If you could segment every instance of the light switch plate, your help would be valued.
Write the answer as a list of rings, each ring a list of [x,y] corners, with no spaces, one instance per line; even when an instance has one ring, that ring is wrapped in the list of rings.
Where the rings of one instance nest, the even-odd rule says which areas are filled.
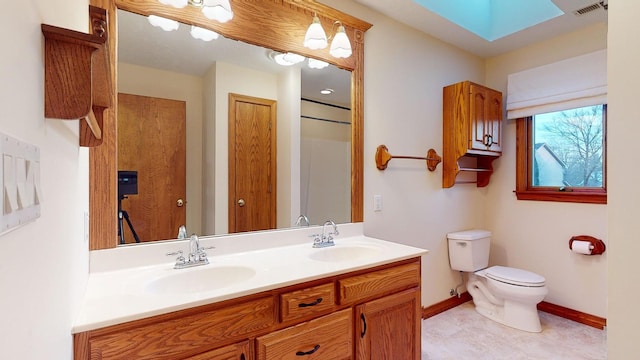
[[[0,224],[0,235],[34,220],[40,216],[40,203],[41,199],[40,188],[40,152],[37,146],[18,140],[0,132],[0,152],[2,156],[2,166],[0,166],[0,177],[2,189],[2,218]]]

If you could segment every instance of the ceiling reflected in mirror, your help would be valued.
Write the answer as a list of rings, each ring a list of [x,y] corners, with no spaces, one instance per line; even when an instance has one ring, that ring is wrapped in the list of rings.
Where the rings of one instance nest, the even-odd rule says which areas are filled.
[[[140,21],[143,16],[129,12],[118,10],[118,32],[128,34],[118,38],[118,60],[132,64],[142,65],[154,68],[201,77],[207,72],[213,62],[220,61],[234,64],[247,68],[276,74],[285,71],[286,67],[275,62],[271,50],[228,39],[222,36],[207,42],[191,36],[192,26],[181,23],[175,31],[166,31],[159,27],[151,25],[148,21]],[[350,107],[351,90],[350,73],[333,66],[324,67],[314,59],[306,58],[295,66],[300,66],[302,80],[301,97],[348,107]],[[327,88],[334,89],[330,95],[322,95],[320,91]]]

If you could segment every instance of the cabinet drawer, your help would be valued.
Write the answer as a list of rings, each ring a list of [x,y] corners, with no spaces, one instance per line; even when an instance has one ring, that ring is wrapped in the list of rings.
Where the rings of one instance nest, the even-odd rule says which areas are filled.
[[[347,309],[316,319],[263,336],[256,339],[257,347],[257,360],[284,359],[320,359],[324,360],[343,359],[351,359],[353,347],[353,333],[352,310]]]
[[[365,300],[374,298],[420,285],[420,263],[416,262],[387,269],[380,270],[339,280],[340,304],[353,304]]]
[[[276,316],[275,305],[272,297],[267,297],[202,312],[170,316],[160,316],[157,322],[149,323],[143,320],[130,324],[113,326],[100,331],[101,335],[90,335],[89,343],[90,359],[102,360],[113,359],[149,359],[158,360],[163,359],[170,360],[181,359],[190,354],[196,354],[215,348],[216,344],[246,338],[257,331],[267,329],[276,323]]]
[[[331,282],[322,285],[281,294],[280,299],[281,321],[285,322],[317,314],[329,313],[336,307],[335,284]]]
[[[252,348],[253,350],[252,342],[248,340],[242,342],[234,344],[228,346],[190,357],[182,360],[249,360],[253,359],[253,355]]]

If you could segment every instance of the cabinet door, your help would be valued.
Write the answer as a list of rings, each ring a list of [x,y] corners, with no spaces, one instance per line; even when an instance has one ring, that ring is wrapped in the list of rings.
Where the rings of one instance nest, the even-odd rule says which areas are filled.
[[[421,354],[421,339],[420,292],[418,287],[406,291],[365,303],[356,307],[356,359],[379,360],[389,359],[400,360],[420,360]]]
[[[184,359],[185,360],[254,360],[251,341],[248,340],[243,342],[230,345],[225,347],[210,351]]]
[[[353,321],[351,309],[347,309],[269,334],[256,339],[257,359],[262,360],[285,360],[302,359],[335,360],[352,359],[353,341]]]
[[[469,147],[472,149],[479,150],[501,152],[501,133],[502,111],[502,93],[476,84],[470,83],[470,112]]]

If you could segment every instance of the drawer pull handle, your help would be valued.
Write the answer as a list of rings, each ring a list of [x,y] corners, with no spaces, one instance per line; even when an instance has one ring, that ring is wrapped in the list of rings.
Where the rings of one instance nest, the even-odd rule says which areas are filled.
[[[363,329],[361,333],[361,338],[364,338],[365,335],[367,330],[367,326],[366,319],[364,313],[360,313],[362,314],[360,315],[363,325]]]
[[[316,300],[310,303],[300,303],[298,306],[301,308],[313,306],[320,304],[323,300],[323,298],[317,298]]]
[[[320,347],[320,346],[318,343],[313,349],[306,352],[300,351],[296,352],[296,356],[303,356],[310,355],[316,352]]]
[[[246,360],[245,354],[243,352],[240,357],[240,360]]]

